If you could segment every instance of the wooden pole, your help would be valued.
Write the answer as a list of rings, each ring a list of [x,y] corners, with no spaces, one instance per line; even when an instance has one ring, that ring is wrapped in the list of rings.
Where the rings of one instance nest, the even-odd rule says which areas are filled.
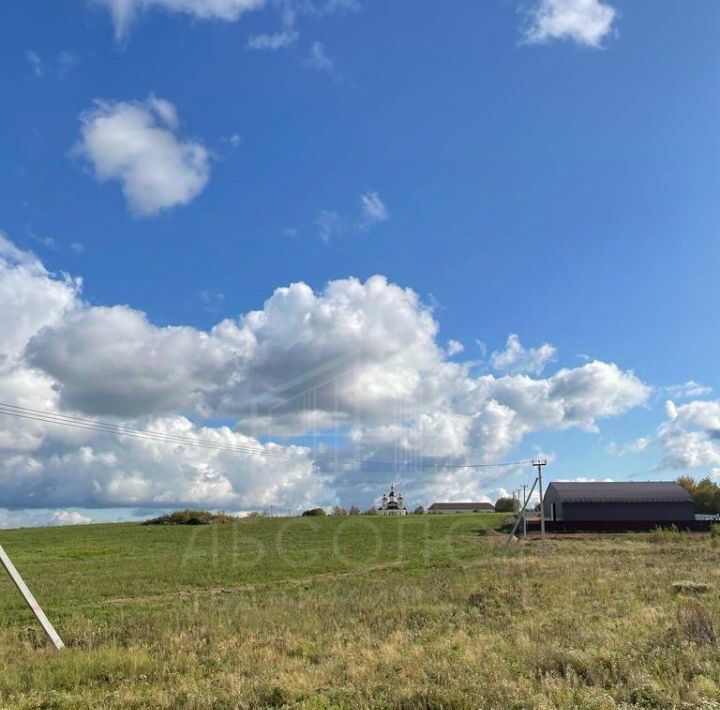
[[[54,627],[47,617],[15,567],[12,561],[0,544],[0,561],[33,613],[47,635],[58,650],[65,648],[64,644]]]

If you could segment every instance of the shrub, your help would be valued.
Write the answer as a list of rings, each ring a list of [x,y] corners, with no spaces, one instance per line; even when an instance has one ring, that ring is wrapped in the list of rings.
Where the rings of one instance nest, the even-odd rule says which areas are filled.
[[[669,527],[657,526],[649,535],[649,539],[654,542],[661,543],[666,543],[682,540],[682,534],[674,524]]]
[[[707,514],[716,514],[720,513],[720,486],[707,477],[697,482],[691,476],[681,476],[675,481],[689,492],[692,497],[698,513]]]
[[[223,523],[235,521],[237,519],[224,513],[214,514],[208,511],[185,509],[187,510],[178,511],[144,521],[143,525],[206,525],[215,522]]]
[[[414,510],[414,514],[418,515],[422,515],[425,514],[425,509],[422,507],[424,506],[419,506]]]
[[[500,497],[495,504],[495,512],[511,512],[511,513],[516,511],[516,504],[514,499],[509,497]]]
[[[313,509],[305,510],[302,514],[302,516],[325,516],[326,514],[324,508],[311,508]]]

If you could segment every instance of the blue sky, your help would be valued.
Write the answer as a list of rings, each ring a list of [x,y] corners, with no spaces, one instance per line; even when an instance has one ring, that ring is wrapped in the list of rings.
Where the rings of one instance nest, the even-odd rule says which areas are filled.
[[[53,380],[44,400],[12,392],[15,404],[116,421],[127,418],[148,429],[156,416],[183,417],[205,428],[223,424],[257,438],[258,445],[309,443],[317,433],[364,448],[363,455],[425,461],[505,461],[541,453],[552,456],[551,478],[675,477],[679,472],[714,473],[720,462],[715,440],[718,328],[714,298],[718,257],[719,52],[720,7],[713,1],[550,0],[434,3],[401,1],[105,0],[50,3],[30,0],[5,4],[0,25],[0,230],[21,255],[6,256],[6,273],[34,272],[27,299],[6,307],[7,328],[28,320],[21,308],[49,283],[66,285],[69,303],[55,320],[41,320],[7,361]],[[313,420],[312,430],[294,424],[282,432],[243,424],[242,406],[207,403],[207,382],[161,408],[136,386],[146,409],[69,380],[86,366],[61,337],[68,331],[86,337],[97,308],[125,305],[128,319],[146,313],[149,338],[161,337],[167,326],[185,326],[189,338],[201,337],[221,321],[262,309],[277,288],[302,281],[319,297],[329,283],[355,277],[362,284],[374,274],[413,293],[438,330],[427,337],[443,354],[430,366],[426,351],[396,381],[430,380],[449,362],[466,368],[464,379],[522,377],[546,383],[562,368],[574,373],[592,360],[618,367],[620,381],[586,396],[601,403],[579,418],[568,404],[558,420],[524,421],[505,447],[486,444],[503,436],[491,428],[437,457],[408,442],[408,428],[440,410],[462,429],[493,400],[513,410],[516,393],[487,396],[477,405],[421,400],[377,401],[360,420]],[[371,478],[308,477],[301,492],[278,480],[274,496],[290,505],[368,502],[392,476],[401,479],[410,499],[425,503],[428,496],[494,496],[524,480],[527,473],[501,470],[477,480],[411,474],[406,467]],[[252,469],[221,495],[173,500],[149,484],[126,495],[93,497],[80,488],[59,497],[37,495],[8,463],[4,474],[12,508],[87,510],[146,508],[195,502],[242,509],[271,502],[250,484],[263,475]],[[126,321],[96,324],[99,341],[78,349],[93,363],[111,362],[96,382],[123,375],[129,386],[163,376],[143,370],[147,352],[126,372],[127,350],[110,348]],[[82,442],[52,441],[42,434],[23,456],[69,456]],[[277,386],[281,364],[266,361],[260,374],[242,371],[250,392]],[[512,333],[523,343],[504,368],[492,366]],[[373,363],[386,374],[411,356],[394,351]],[[298,358],[312,368],[340,352],[319,348]],[[235,386],[227,368],[212,381],[213,398]],[[187,379],[209,365],[168,364]],[[284,344],[304,335],[283,321]],[[143,478],[143,466],[135,461],[122,476]],[[634,377],[642,391],[625,392],[622,377]],[[67,471],[46,472],[54,490]],[[6,444],[0,458],[18,456],[17,444]],[[182,348],[202,345],[168,344],[170,361]],[[370,332],[376,311],[361,311]],[[63,280],[62,272],[82,279],[82,287]],[[97,453],[109,443],[83,442]],[[227,479],[219,463],[211,475]]]

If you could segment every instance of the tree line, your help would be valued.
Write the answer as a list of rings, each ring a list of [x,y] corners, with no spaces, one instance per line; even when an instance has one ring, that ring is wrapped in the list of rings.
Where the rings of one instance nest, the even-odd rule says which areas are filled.
[[[678,484],[688,491],[692,497],[695,504],[697,513],[706,514],[720,514],[720,486],[707,476],[699,481],[697,481],[690,476],[682,476],[676,479]]]

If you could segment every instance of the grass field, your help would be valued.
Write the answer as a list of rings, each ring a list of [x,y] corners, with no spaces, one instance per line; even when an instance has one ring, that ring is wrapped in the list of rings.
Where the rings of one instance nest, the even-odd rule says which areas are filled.
[[[501,538],[484,535],[483,527],[499,524],[503,516],[445,516],[249,519],[230,524],[195,527],[149,527],[130,524],[2,531],[0,539],[69,646],[62,654],[50,649],[8,578],[0,578],[0,707],[41,708],[618,708],[720,708],[720,548],[711,536],[681,533],[651,533],[609,537],[569,537],[550,540],[548,560],[539,559],[537,540],[514,544],[510,555],[501,554]],[[687,581],[697,586],[672,586]]]

